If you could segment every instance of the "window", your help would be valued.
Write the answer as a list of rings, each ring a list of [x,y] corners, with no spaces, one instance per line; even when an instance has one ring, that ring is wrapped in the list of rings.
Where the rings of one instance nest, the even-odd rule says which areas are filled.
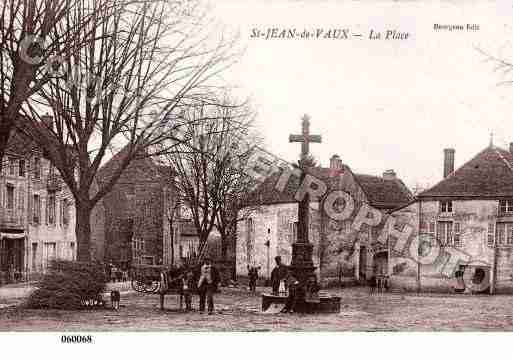
[[[25,206],[24,208],[25,193],[23,187],[21,187],[18,191],[18,196],[19,200],[18,201],[18,207],[21,213],[24,213]]]
[[[25,160],[21,159],[20,159],[18,163],[18,175],[21,177],[25,177],[25,170],[26,172],[25,164]]]
[[[49,194],[47,200],[47,212],[46,210],[47,222],[50,224],[55,224],[56,204],[56,199],[55,192],[49,192]]]
[[[492,222],[488,224],[487,240],[488,246],[494,246],[495,242],[495,234],[494,223]]]
[[[440,202],[440,211],[443,213],[452,213],[452,201],[444,201]]]
[[[290,243],[294,243],[297,239],[298,231],[298,223],[297,221],[295,222],[290,222],[289,225],[289,235]]]
[[[63,199],[62,201],[61,199],[61,204],[60,208],[61,214],[60,216],[62,225],[67,225],[69,222],[69,204],[67,199]]]
[[[499,245],[513,245],[513,222],[503,222],[501,223],[497,223],[496,228],[496,244]]]
[[[513,213],[513,200],[500,200],[499,203],[499,213],[504,214],[509,213]]]
[[[145,244],[144,239],[138,236],[134,236],[132,242],[132,249],[133,257],[141,257],[142,253],[146,252],[145,251]]]
[[[9,158],[9,175],[14,176],[15,174],[16,163],[16,159],[12,158]]]
[[[54,242],[50,242],[52,243],[44,243],[44,267],[46,268],[51,260],[55,259],[56,257],[56,243]]]
[[[428,223],[426,221],[422,220],[421,220],[419,225],[420,229],[420,233],[427,233],[428,231]]]
[[[41,161],[39,157],[35,157],[37,158],[34,158],[34,176],[36,179],[40,179],[41,177]]]
[[[451,221],[441,221],[437,223],[437,239],[438,243],[442,246],[450,246],[454,244],[453,239],[453,222]]]
[[[71,260],[75,260],[76,256],[75,258],[75,244],[74,242],[70,242],[70,258]]]
[[[9,209],[14,209],[14,187],[11,185],[7,185],[6,188],[6,207]]]
[[[33,199],[33,223],[37,224],[40,223],[41,209],[41,200],[39,195],[38,194],[34,194]]]
[[[32,271],[37,271],[37,248],[38,244],[36,243],[32,243]]]

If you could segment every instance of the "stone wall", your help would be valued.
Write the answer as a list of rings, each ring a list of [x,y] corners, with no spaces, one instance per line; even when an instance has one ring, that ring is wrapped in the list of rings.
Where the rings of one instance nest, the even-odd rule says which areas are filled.
[[[409,206],[393,213],[393,215],[402,221],[411,223],[414,227],[412,238],[419,233],[435,238],[439,221],[451,221],[459,224],[460,245],[454,246],[441,247],[439,254],[431,264],[421,264],[420,268],[408,252],[410,245],[404,253],[391,251],[389,267],[393,287],[409,290],[417,289],[419,284],[417,280],[418,273],[420,270],[420,289],[423,291],[452,292],[456,282],[454,275],[449,269],[458,268],[458,264],[452,265],[460,258],[472,265],[477,265],[493,269],[494,253],[493,248],[487,245],[488,227],[491,222],[495,226],[497,219],[498,201],[488,200],[461,200],[452,202],[453,210],[448,214],[439,213],[439,201],[423,201]],[[511,248],[499,248],[497,256],[497,288],[499,292],[511,284]],[[455,228],[453,223],[453,232]]]
[[[105,208],[105,260],[114,262],[129,261],[133,260],[135,262],[153,259],[155,263],[162,259],[163,232],[163,202],[162,189],[160,183],[126,183],[120,182],[114,186],[113,190],[105,196],[103,203]],[[138,243],[133,251],[134,242]]]

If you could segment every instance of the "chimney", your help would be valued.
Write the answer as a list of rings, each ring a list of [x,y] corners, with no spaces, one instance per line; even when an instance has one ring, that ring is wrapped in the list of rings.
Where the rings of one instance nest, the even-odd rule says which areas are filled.
[[[336,154],[330,158],[330,169],[335,170],[341,170],[342,168],[342,161],[338,155]]]
[[[41,121],[45,127],[51,130],[53,130],[53,117],[46,113],[45,115],[41,116]]]
[[[455,150],[451,148],[447,148],[449,149],[444,149],[444,158],[443,177],[445,178],[454,171],[454,166]]]
[[[395,180],[397,179],[395,171],[392,169],[388,169],[390,170],[386,170],[383,174],[383,179],[386,180]]]
[[[512,141],[509,145],[509,149],[510,153],[512,153],[513,155],[513,143]]]

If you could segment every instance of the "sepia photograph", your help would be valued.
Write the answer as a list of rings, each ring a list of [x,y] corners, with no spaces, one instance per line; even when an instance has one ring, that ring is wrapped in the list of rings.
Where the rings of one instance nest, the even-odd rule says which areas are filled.
[[[304,333],[347,333],[336,339],[350,341],[352,333],[364,333],[358,344],[387,337],[384,332],[414,333],[495,332],[498,336],[513,330],[513,8],[511,1],[159,0],[0,0],[0,346],[21,335],[53,333],[52,342],[81,345],[103,340],[106,334],[139,333],[186,333],[192,344],[203,339],[202,333],[231,333],[225,339],[235,341],[234,332],[245,333],[244,343],[265,342],[265,332],[289,333],[285,343],[293,349]]]

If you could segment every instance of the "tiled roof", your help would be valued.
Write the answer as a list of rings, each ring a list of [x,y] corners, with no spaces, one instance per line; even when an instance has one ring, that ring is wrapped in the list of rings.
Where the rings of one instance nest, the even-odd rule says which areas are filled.
[[[406,204],[412,201],[413,197],[410,192],[401,180],[386,180],[380,177],[361,174],[353,174],[357,182],[365,193],[371,205],[380,208],[392,209]],[[296,202],[294,196],[299,186],[299,178],[296,176],[291,176],[283,193],[274,188],[280,174],[275,174],[265,180],[253,193],[251,200],[252,204],[264,204],[287,203]],[[309,173],[322,180],[327,184],[328,188],[335,189],[338,182],[333,170],[329,168],[324,168],[317,167],[309,169]],[[344,171],[350,171],[349,166],[344,166]]]
[[[409,190],[400,179],[392,180],[387,180],[377,176],[361,174],[354,174],[357,180],[366,194],[370,202],[375,206],[381,208],[395,208],[406,204],[413,200],[413,196]]]
[[[39,149],[37,145],[30,137],[18,130],[13,130],[9,138],[6,150],[7,153],[15,154],[20,156],[24,156],[33,151],[38,151]]]
[[[118,182],[126,183],[128,182],[132,183],[141,182],[158,181],[160,180],[167,181],[171,179],[172,169],[169,167],[155,164],[151,158],[146,157],[139,159],[134,159],[123,172]],[[96,176],[96,179],[101,182],[105,182],[112,177],[114,173],[119,167],[127,154],[127,148],[125,147],[114,155],[111,159],[100,168]]]
[[[513,156],[510,152],[498,147],[493,146],[489,146],[479,153],[473,158],[433,187],[419,194],[418,198],[435,197],[494,197],[513,196]]]

